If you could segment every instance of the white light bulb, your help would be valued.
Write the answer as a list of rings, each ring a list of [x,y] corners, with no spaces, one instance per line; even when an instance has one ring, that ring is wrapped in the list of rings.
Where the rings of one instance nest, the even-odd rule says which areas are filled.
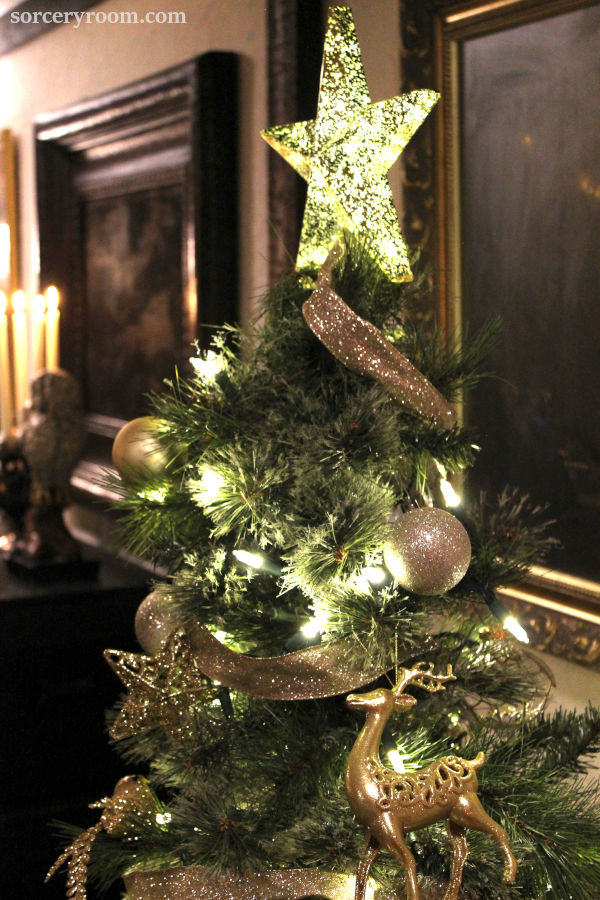
[[[328,623],[328,617],[326,613],[322,611],[318,611],[307,623],[300,628],[305,637],[311,639],[318,636]]]
[[[264,564],[264,557],[258,554],[243,550],[239,550],[233,550],[233,554],[237,560],[244,564],[256,569],[260,569]]]
[[[160,825],[167,825],[171,821],[172,817],[169,812],[164,812],[162,813],[158,813],[155,818],[157,823]]]
[[[402,756],[397,748],[392,750],[388,751],[388,758],[394,770],[399,773],[404,773],[406,770],[403,761]]]
[[[214,381],[219,372],[223,370],[225,363],[224,358],[220,355],[209,349],[203,357],[194,357],[189,360],[195,370],[200,376],[208,381]]]
[[[206,467],[203,471],[200,479],[194,483],[192,487],[194,498],[201,506],[209,505],[218,498],[225,484],[225,481],[221,474],[215,470]]]
[[[461,500],[448,480],[443,477],[440,481],[440,489],[447,507],[453,508],[461,505]]]
[[[527,633],[518,621],[514,617],[509,615],[504,619],[503,624],[506,629],[518,640],[524,643],[529,643],[529,638]]]
[[[371,585],[378,586],[382,585],[388,578],[387,572],[383,568],[374,566],[367,566],[362,569],[361,574],[365,576],[367,580]]]

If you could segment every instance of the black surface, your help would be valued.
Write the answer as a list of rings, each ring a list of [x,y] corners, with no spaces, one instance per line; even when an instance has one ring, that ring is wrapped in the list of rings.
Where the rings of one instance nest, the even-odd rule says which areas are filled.
[[[1,706],[2,734],[0,738],[2,770],[5,776],[0,801],[0,831],[2,896],[17,900],[65,898],[65,876],[57,874],[47,886],[42,881],[61,847],[49,824],[54,818],[87,827],[97,821],[98,811],[90,811],[87,804],[111,793],[116,781],[126,773],[123,763],[109,744],[104,721],[105,710],[113,705],[120,692],[120,683],[103,660],[102,651],[107,648],[138,650],[133,629],[135,610],[148,591],[148,573],[104,559],[95,578],[45,581],[14,577],[0,562]],[[119,885],[107,897],[118,898],[122,890]]]

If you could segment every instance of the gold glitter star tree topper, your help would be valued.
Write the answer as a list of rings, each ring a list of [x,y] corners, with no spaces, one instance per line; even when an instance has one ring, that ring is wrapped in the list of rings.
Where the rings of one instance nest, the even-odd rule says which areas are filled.
[[[387,176],[387,172],[435,104],[439,95],[434,91],[420,90],[377,103],[371,103],[365,76],[352,13],[348,7],[335,7],[330,10],[325,41],[317,114],[314,120],[283,125],[263,130],[262,136],[309,183],[297,261],[297,267],[318,269],[343,230],[361,233],[368,237],[372,252],[383,270],[392,281],[407,281],[412,279],[407,246],[402,235]]]

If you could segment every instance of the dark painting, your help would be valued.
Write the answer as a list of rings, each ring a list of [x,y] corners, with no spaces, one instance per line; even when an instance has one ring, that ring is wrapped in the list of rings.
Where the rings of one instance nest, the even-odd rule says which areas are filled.
[[[463,42],[463,81],[462,190],[464,319],[474,326],[499,313],[505,324],[492,366],[498,378],[484,381],[470,407],[470,419],[477,429],[483,449],[474,475],[477,487],[499,491],[507,482],[527,491],[536,502],[549,503],[549,514],[558,521],[554,530],[564,547],[551,561],[558,569],[600,581],[600,565],[596,546],[600,523],[600,316],[598,289],[600,282],[600,104],[600,8],[594,6]]]
[[[88,406],[94,413],[120,419],[130,419],[148,412],[144,394],[164,389],[164,379],[172,376],[182,340],[182,202],[181,185],[154,188],[118,197],[87,201],[85,205],[85,284],[87,323],[85,378]]]

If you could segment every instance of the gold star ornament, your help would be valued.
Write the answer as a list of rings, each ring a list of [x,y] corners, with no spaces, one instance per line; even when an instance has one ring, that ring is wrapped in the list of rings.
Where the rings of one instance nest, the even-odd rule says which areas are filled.
[[[387,174],[388,170],[436,103],[440,95],[433,91],[419,90],[378,103],[371,104],[363,68],[361,55],[351,10],[345,7],[334,7],[329,12],[317,113],[315,120],[273,127],[260,132],[263,137],[309,183],[297,261],[298,268],[319,269],[342,230],[361,233],[368,237],[371,250],[383,270],[392,281],[412,281],[407,246],[401,233]]]
[[[199,672],[188,638],[181,633],[175,633],[167,641],[164,647],[154,656],[107,649],[103,656],[129,691],[121,710],[110,729],[111,736],[117,740],[160,726],[176,739],[184,736],[188,728],[187,716],[190,706],[207,701],[214,693],[208,680]]]

